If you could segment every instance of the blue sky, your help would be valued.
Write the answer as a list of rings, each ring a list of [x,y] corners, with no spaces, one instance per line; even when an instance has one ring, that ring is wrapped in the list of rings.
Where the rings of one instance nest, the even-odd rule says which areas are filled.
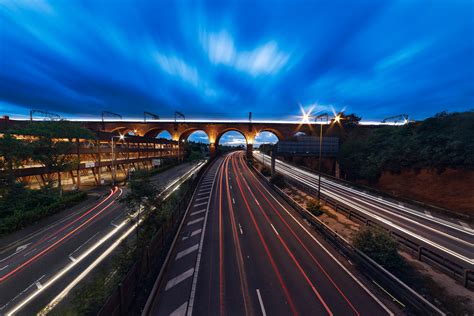
[[[474,108],[474,0],[343,1],[339,0],[325,1],[124,1],[120,0],[98,1],[42,1],[0,0],[0,115],[27,115],[31,108],[50,110],[69,118],[87,117],[98,118],[102,110],[110,110],[126,117],[140,118],[146,110],[170,119],[176,109],[186,114],[186,118],[246,118],[251,110],[255,119],[293,119],[300,114],[300,106],[325,111],[332,109],[358,113],[365,120],[380,120],[387,116],[405,113],[416,119],[421,119],[443,110],[460,111]]]

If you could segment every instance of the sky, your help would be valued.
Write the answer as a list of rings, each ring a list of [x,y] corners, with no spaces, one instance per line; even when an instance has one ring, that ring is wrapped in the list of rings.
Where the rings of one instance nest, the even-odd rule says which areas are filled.
[[[315,112],[330,111],[355,113],[367,121],[379,121],[388,116],[406,113],[413,119],[423,119],[441,111],[462,111],[474,108],[474,0],[402,0],[260,1],[186,1],[100,0],[86,1],[68,0],[44,1],[0,0],[0,114],[26,118],[30,109],[48,110],[67,118],[99,118],[102,110],[119,113],[125,118],[142,118],[144,110],[172,119],[175,110],[185,113],[186,118],[246,119],[251,111],[254,119],[293,120],[301,115],[301,108]]]

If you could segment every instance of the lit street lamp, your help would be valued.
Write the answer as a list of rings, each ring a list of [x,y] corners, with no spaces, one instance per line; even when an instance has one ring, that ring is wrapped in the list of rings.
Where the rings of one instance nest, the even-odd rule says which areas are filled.
[[[319,149],[318,170],[318,201],[320,201],[321,193],[321,170],[322,150],[323,129],[323,124],[321,121],[320,126]],[[326,124],[328,124],[329,118],[328,114],[324,113],[315,117],[315,122],[319,119],[325,118],[326,120]],[[335,120],[338,121],[339,116],[336,116]]]
[[[125,138],[125,136],[121,134],[120,136],[112,136],[111,138],[112,146],[111,150],[112,154],[112,159],[111,163],[112,167],[112,185],[115,186],[116,174],[115,163],[114,165],[115,159],[115,153],[114,149],[115,147],[114,138],[119,138],[119,140],[124,140]]]

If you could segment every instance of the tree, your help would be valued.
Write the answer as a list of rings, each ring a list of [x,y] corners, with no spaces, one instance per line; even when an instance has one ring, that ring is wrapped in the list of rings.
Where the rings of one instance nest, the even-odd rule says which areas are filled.
[[[29,126],[22,130],[15,132],[20,134],[36,136],[36,139],[31,143],[32,151],[32,158],[46,168],[48,175],[48,187],[52,186],[51,174],[56,172],[58,177],[58,188],[61,196],[62,195],[61,172],[67,171],[72,169],[79,163],[74,154],[74,139],[92,139],[94,136],[92,132],[82,127],[77,122],[61,121],[45,122],[32,122]]]
[[[365,226],[354,235],[353,243],[355,247],[384,267],[392,271],[398,271],[405,266],[405,262],[398,252],[398,245],[395,239],[393,239],[383,228]]]
[[[6,174],[2,174],[2,182],[5,182],[6,186],[3,188],[10,188],[14,185],[15,179],[14,169],[22,166],[23,162],[31,156],[31,151],[29,146],[25,142],[18,139],[11,134],[12,133],[6,132],[0,140],[0,169],[6,170]]]

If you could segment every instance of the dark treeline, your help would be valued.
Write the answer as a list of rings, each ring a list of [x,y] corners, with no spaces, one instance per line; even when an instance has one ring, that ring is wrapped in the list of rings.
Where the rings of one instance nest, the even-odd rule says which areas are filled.
[[[423,121],[411,123],[401,126],[386,126],[371,130],[352,128],[341,146],[338,158],[342,169],[349,180],[363,179],[372,182],[376,181],[384,171],[398,173],[405,169],[416,170],[429,169],[441,172],[448,168],[455,168],[474,169],[474,111],[458,113],[449,113],[443,112]]]

